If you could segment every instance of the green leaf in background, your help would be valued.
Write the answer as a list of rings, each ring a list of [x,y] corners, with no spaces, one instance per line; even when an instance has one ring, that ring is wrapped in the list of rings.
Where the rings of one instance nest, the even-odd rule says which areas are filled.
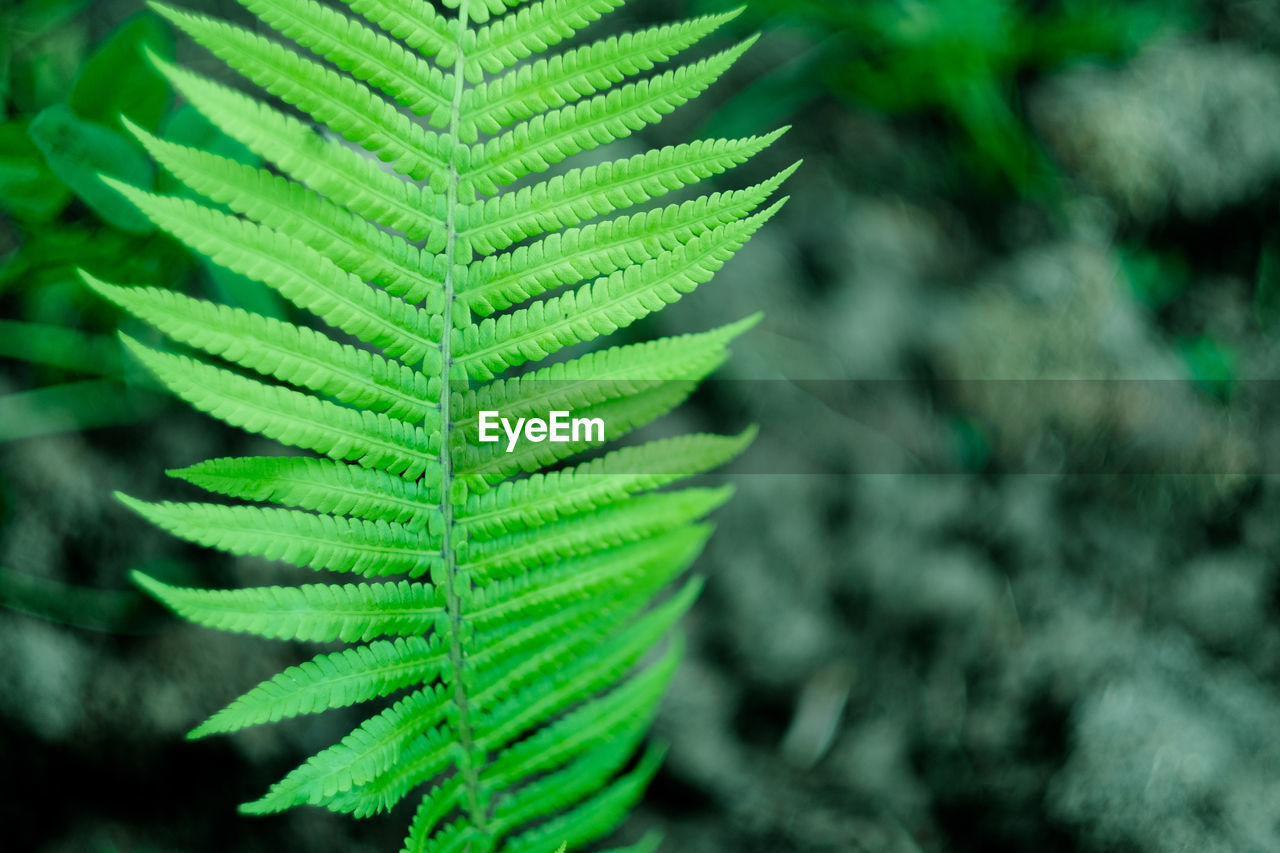
[[[8,107],[12,85],[12,74],[11,70],[12,56],[12,49],[7,39],[0,41],[0,121],[8,120],[9,112]],[[6,16],[0,14],[0,31],[8,32],[9,28]]]
[[[1273,330],[1280,321],[1280,254],[1274,246],[1268,246],[1261,252],[1257,270],[1254,297],[1254,315],[1259,327],[1265,330]]]
[[[760,26],[802,39],[796,52],[806,60],[799,73],[770,74],[748,97],[736,98],[708,126],[718,130],[739,125],[744,103],[753,103],[767,115],[784,116],[825,91],[888,116],[915,113],[944,115],[964,144],[956,148],[958,163],[985,188],[1004,184],[1020,194],[1052,202],[1060,191],[1056,169],[1041,150],[1020,109],[1022,79],[1079,61],[1121,61],[1151,41],[1190,28],[1197,18],[1186,0],[860,0],[754,0],[738,24],[747,30]],[[694,8],[705,13],[722,9],[718,0],[697,0]]]
[[[12,106],[18,115],[31,115],[48,106],[62,101],[87,48],[89,35],[86,22],[75,17],[88,6],[87,0],[26,0],[18,3],[0,3],[0,32],[5,35],[3,51],[0,55],[4,68],[0,75],[4,79],[5,108]]]
[[[99,589],[69,584],[0,567],[0,606],[38,618],[86,630],[123,634],[143,634],[152,632],[165,621],[165,613],[146,596],[132,590]]]
[[[25,235],[21,251],[0,265],[0,288],[16,281],[29,291],[52,285],[59,281],[75,279],[74,267],[86,265],[97,268],[130,265],[142,260],[137,251],[137,238],[114,230],[69,223],[53,228],[35,229]]]
[[[112,379],[93,379],[22,391],[0,396],[0,443],[47,435],[133,423],[158,411],[166,402],[166,398],[147,389],[131,387]]]
[[[1198,387],[1209,396],[1224,402],[1229,400],[1234,390],[1239,357],[1234,348],[1206,336],[1200,336],[1179,341],[1178,350]]]
[[[83,285],[75,272],[80,267],[96,275],[134,282],[157,284],[189,281],[196,260],[177,242],[157,232],[140,238],[103,225],[95,220],[81,224],[59,223],[54,227],[33,228],[23,236],[20,250],[0,259],[0,292],[12,290],[17,300],[12,317],[26,321],[114,331],[118,316],[115,311],[83,298]]]
[[[1153,311],[1160,310],[1174,301],[1189,288],[1191,272],[1185,259],[1176,253],[1152,251],[1139,246],[1123,247],[1118,252],[1121,265],[1134,297],[1141,304]]]
[[[964,416],[956,416],[948,422],[953,457],[965,471],[974,472],[983,470],[992,460],[993,453],[988,428],[978,421]]]
[[[70,194],[62,183],[53,175],[40,151],[29,136],[26,121],[14,120],[0,124],[0,212],[31,223],[45,223],[56,217],[70,200]]]
[[[1002,174],[1018,192],[1029,196],[1038,190],[1046,192],[1053,191],[1052,168],[1027,130],[1021,117],[1014,107],[1011,87],[1002,87],[996,78],[975,78],[960,82],[955,91],[948,94],[946,102],[956,122],[965,132],[972,147],[970,168],[986,180],[997,180]]]
[[[161,76],[144,58],[144,46],[163,58],[172,59],[174,55],[174,36],[172,30],[154,13],[144,12],[130,18],[114,30],[102,45],[81,65],[68,100],[69,106],[79,116],[114,129],[119,127],[118,118],[122,114],[149,130],[157,130],[172,100],[170,89]]]
[[[1018,23],[1017,41],[1026,46],[1028,55],[1034,56],[1041,67],[1054,67],[1086,59],[1116,60],[1130,57],[1151,41],[1198,27],[1198,15],[1193,4],[1178,0],[1163,0],[1159,2],[1116,2],[1112,0],[1062,0],[1050,8],[1049,25],[1033,17],[1024,17]]]
[[[120,345],[115,336],[82,333],[62,326],[0,319],[0,357],[16,359],[63,369],[113,377],[121,372]]]
[[[27,2],[18,2],[6,14],[5,21],[11,28],[11,41],[17,46],[25,46],[33,39],[43,35],[65,24],[89,5],[89,0],[27,0]]]
[[[821,64],[826,61],[826,45],[809,48],[742,88],[719,107],[698,130],[697,136],[704,139],[749,136],[760,124],[779,125],[788,124],[796,114],[821,95],[821,89],[807,83],[821,75]]]
[[[109,224],[129,233],[144,234],[154,230],[154,225],[123,197],[100,180],[99,173],[109,175],[141,188],[151,188],[153,181],[153,171],[150,163],[141,151],[122,134],[102,125],[79,118],[66,105],[55,105],[44,110],[31,122],[29,133],[55,174]]]

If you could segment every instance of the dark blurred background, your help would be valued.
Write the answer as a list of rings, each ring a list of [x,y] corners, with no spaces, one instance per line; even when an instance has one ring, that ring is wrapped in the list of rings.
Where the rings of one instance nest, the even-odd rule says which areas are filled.
[[[1280,490],[1276,440],[1280,339],[1280,4],[1272,0],[790,0],[755,0],[704,52],[760,30],[765,36],[715,88],[652,131],[609,148],[609,158],[698,136],[746,135],[792,124],[780,143],[712,188],[745,187],[803,158],[785,209],[708,285],[636,330],[637,335],[694,331],[764,310],[767,319],[737,344],[732,362],[662,428],[736,430],[758,421],[762,435],[727,476],[739,489],[700,565],[708,587],[688,621],[689,650],[656,730],[671,746],[665,766],[623,836],[660,826],[676,853],[822,851],[1280,851]],[[118,113],[174,138],[250,158],[172,97],[138,55],[141,43],[225,80],[221,66],[126,0],[8,0],[0,9],[0,592],[0,847],[25,853],[173,853],[208,850],[373,853],[397,849],[407,814],[357,822],[312,809],[248,820],[233,809],[354,724],[343,712],[193,744],[181,736],[209,713],[306,650],[183,626],[128,587],[130,567],[183,583],[229,586],[282,577],[277,566],[206,553],[152,529],[111,499],[115,489],[154,499],[180,494],[162,472],[213,456],[263,452],[267,446],[159,395],[113,342],[120,318],[77,283],[76,266],[112,282],[155,282],[279,316],[293,316],[263,291],[194,259],[97,183],[97,171],[177,192],[118,128]],[[729,7],[720,1],[635,0],[587,37]],[[232,1],[184,4],[245,21]]]

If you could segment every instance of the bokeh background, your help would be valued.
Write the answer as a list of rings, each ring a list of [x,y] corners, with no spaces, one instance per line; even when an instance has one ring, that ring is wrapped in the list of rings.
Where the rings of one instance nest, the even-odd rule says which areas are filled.
[[[636,336],[703,329],[764,309],[767,319],[736,345],[734,360],[664,430],[762,428],[759,440],[728,474],[740,495],[717,516],[720,531],[699,564],[707,589],[688,621],[688,654],[656,726],[669,758],[623,836],[660,826],[677,853],[824,851],[1280,851],[1280,464],[1276,459],[1280,362],[1280,4],[1272,0],[756,0],[710,47],[763,30],[764,36],[727,78],[656,129],[607,150],[610,157],[699,136],[744,135],[792,124],[784,140],[716,186],[743,187],[803,158],[786,207],[712,283],[636,330]],[[233,809],[353,725],[342,712],[194,744],[183,733],[252,683],[305,656],[303,649],[182,626],[128,587],[130,567],[183,583],[230,586],[279,576],[277,567],[208,553],[154,531],[110,498],[114,489],[157,498],[176,494],[161,472],[212,456],[260,452],[265,445],[187,410],[156,391],[113,342],[120,318],[77,284],[77,265],[107,280],[159,283],[284,317],[290,312],[267,294],[188,255],[95,182],[98,171],[174,191],[118,129],[117,113],[183,141],[249,156],[173,99],[138,55],[142,42],[218,77],[222,67],[126,0],[9,0],[0,7],[0,592],[0,846],[23,853],[397,850],[405,814],[358,822],[307,809],[267,819],[239,818]],[[635,0],[587,36],[727,8],[721,0]],[[184,4],[244,21],[233,1]]]

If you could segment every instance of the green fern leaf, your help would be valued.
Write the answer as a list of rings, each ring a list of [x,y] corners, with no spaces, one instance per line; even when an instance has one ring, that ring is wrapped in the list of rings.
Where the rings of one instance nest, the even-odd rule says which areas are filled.
[[[642,496],[581,516],[472,547],[462,565],[477,582],[485,582],[557,560],[613,548],[654,535],[674,524],[678,525],[701,518],[728,500],[733,491],[727,487],[715,490],[690,489],[678,492]]]
[[[310,585],[232,590],[187,589],[169,586],[135,571],[134,580],[164,604],[187,619],[209,627],[279,639],[357,642],[388,635],[410,636],[440,629],[444,612],[440,592],[432,586],[405,582],[372,584]]]
[[[382,230],[348,210],[294,182],[288,181],[266,170],[242,164],[234,160],[162,140],[124,119],[124,124],[163,166],[198,193],[251,219],[299,241],[329,258],[338,268],[377,285],[410,303],[419,303],[442,289],[443,271],[433,268],[433,256],[424,256],[420,249]]]
[[[545,51],[597,20],[606,13],[623,5],[626,0],[540,0],[475,32],[474,40],[464,37],[463,46],[465,57],[460,64],[471,82],[480,82],[483,72],[496,73],[510,67],[528,56]]]
[[[344,345],[313,331],[234,308],[193,299],[157,288],[122,288],[102,283],[85,273],[85,279],[99,294],[155,326],[173,339],[278,379],[408,422],[420,422],[429,418],[433,394],[426,376],[400,363],[388,361],[364,350]]]
[[[198,737],[381,699],[385,701],[342,739],[304,761],[242,811],[259,815],[310,804],[361,817],[415,802],[403,850],[481,853],[576,850],[614,830],[657,769],[663,750],[643,742],[682,653],[676,625],[702,588],[698,577],[682,579],[712,533],[706,517],[730,497],[729,487],[666,488],[730,461],[755,435],[692,435],[606,448],[677,406],[727,358],[730,345],[758,316],[709,331],[546,359],[632,324],[708,282],[787,199],[772,200],[796,165],[752,186],[660,204],[667,195],[728,172],[766,149],[779,135],[697,141],[550,174],[562,161],[640,131],[710,87],[751,44],[751,40],[665,70],[659,67],[709,36],[738,11],[572,43],[626,0],[444,0],[445,13],[426,0],[345,0],[346,10],[307,0],[240,0],[271,34],[156,3],[157,12],[293,113],[152,57],[156,67],[204,117],[269,164],[259,168],[160,138],[126,120],[125,127],[189,191],[164,197],[103,178],[150,222],[220,265],[282,295],[316,321],[303,326],[148,286],[126,286],[84,276],[87,285],[185,350],[170,353],[122,336],[127,347],[170,391],[218,419],[315,455],[213,459],[169,473],[237,503],[122,501],[180,538],[232,553],[349,575],[345,581],[213,590],[178,587],[135,573],[136,582],[171,610],[201,626],[283,640],[343,643],[250,689],[191,732]],[[587,430],[558,435],[554,413],[571,413]],[[625,851],[650,853],[658,841],[650,835]],[[488,434],[496,414],[506,421],[503,441]]]
[[[602,554],[562,561],[555,567],[532,571],[509,581],[491,584],[476,596],[474,623],[479,630],[502,630],[506,625],[534,620],[543,624],[557,612],[585,601],[607,608],[614,604],[606,600],[611,591],[623,594],[622,604],[629,602],[633,586],[660,589],[695,559],[710,535],[709,527],[682,528],[645,541],[612,549]],[[570,625],[577,624],[578,616],[565,620]]]
[[[245,500],[264,501],[325,513],[354,516],[374,521],[389,521],[420,528],[438,525],[441,515],[437,490],[424,480],[409,480],[375,469],[361,468],[325,460],[305,457],[258,457],[254,458],[226,458],[208,461],[168,473],[210,491]]]
[[[416,577],[440,562],[439,533],[417,532],[401,525],[250,506],[225,506],[213,504],[151,504],[120,495],[121,500],[144,517],[178,536],[239,555],[251,555],[280,560],[304,567],[371,575],[407,574]]]
[[[468,118],[460,131],[465,142],[475,141],[477,131],[492,134],[516,122],[553,108],[564,106],[654,66],[684,50],[739,14],[740,10],[605,39],[558,55],[516,68],[490,83],[483,83],[463,93],[462,107]]]
[[[438,207],[432,194],[382,171],[375,163],[337,141],[324,139],[297,119],[273,109],[260,102],[173,66],[154,56],[151,60],[188,101],[224,132],[301,183],[375,223],[405,233],[412,241],[432,237],[437,249],[444,239],[443,222],[432,214]]]
[[[274,785],[264,797],[242,807],[243,811],[254,814],[274,813],[301,804],[325,805],[335,796],[384,776],[398,759],[410,748],[440,748],[444,754],[438,765],[442,768],[448,764],[445,731],[435,728],[444,716],[450,698],[442,686],[420,690],[398,701],[388,709],[368,719],[339,742],[314,756]],[[373,814],[377,809],[357,812],[362,815]]]
[[[458,362],[472,378],[485,380],[513,366],[542,359],[566,347],[606,335],[674,302],[709,279],[781,205],[781,201],[760,214],[713,229],[651,261],[624,269],[561,296],[553,297],[452,334]]]
[[[252,32],[204,16],[192,15],[155,3],[153,7],[207,49],[266,90],[286,101],[414,179],[421,179],[444,166],[440,137],[425,130],[357,81],[334,72]],[[363,51],[366,40],[337,41],[331,38],[322,42],[328,49],[317,52],[351,63],[353,75],[399,95],[402,104],[418,111],[444,105],[444,92],[419,84],[432,76],[423,61],[414,62],[411,54],[386,39],[370,39],[372,47]]]
[[[657,77],[627,85],[581,103],[537,116],[484,144],[471,158],[478,164],[461,174],[461,193],[474,188],[489,195],[532,172],[542,171],[570,156],[596,147],[605,142],[626,137],[663,116],[702,92],[754,43],[753,39],[712,58],[667,72]]]
[[[169,389],[195,407],[236,426],[259,433],[291,445],[409,477],[420,476],[428,470],[438,471],[438,463],[433,457],[434,444],[440,443],[422,428],[366,411],[351,410],[280,386],[257,382],[187,357],[160,353],[122,335],[127,346]]]
[[[509,532],[516,532],[622,500],[633,493],[654,489],[719,466],[738,455],[754,438],[755,432],[752,428],[736,438],[706,435],[686,436],[618,450],[570,469],[504,482],[495,490],[470,496],[458,515],[471,540],[484,541]]]
[[[338,652],[319,655],[303,665],[289,668],[251,690],[191,732],[192,737],[235,730],[302,714],[316,713],[365,701],[432,678],[447,664],[447,653],[441,650],[439,642],[410,637],[391,641],[377,641]]]
[[[490,255],[470,269],[461,288],[471,311],[483,317],[550,290],[595,276],[606,275],[629,266],[651,260],[707,230],[736,221],[755,209],[794,169],[790,169],[780,175],[747,190],[701,197],[694,201],[557,233],[538,243],[501,255]]]
[[[474,252],[493,254],[529,237],[580,224],[585,221],[653,200],[673,191],[721,173],[750,159],[779,138],[785,129],[766,136],[732,140],[711,140],[654,150],[622,160],[576,170],[494,198],[472,203],[458,213],[459,254]]]

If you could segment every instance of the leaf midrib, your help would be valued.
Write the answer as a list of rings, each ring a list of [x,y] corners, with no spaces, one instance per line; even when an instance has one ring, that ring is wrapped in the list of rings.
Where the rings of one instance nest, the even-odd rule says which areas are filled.
[[[488,828],[487,810],[482,804],[479,773],[473,765],[474,741],[470,718],[470,703],[465,684],[466,656],[461,644],[463,633],[462,600],[458,590],[459,574],[453,543],[454,515],[453,511],[451,443],[445,438],[451,433],[450,388],[454,362],[449,331],[453,326],[455,291],[454,271],[459,241],[457,223],[460,170],[458,160],[462,105],[465,89],[466,35],[469,31],[469,0],[460,0],[457,15],[454,89],[450,110],[448,138],[453,143],[449,155],[446,194],[446,223],[444,301],[440,347],[441,395],[438,403],[441,434],[440,449],[441,478],[440,503],[443,519],[442,545],[443,577],[446,588],[446,607],[449,621],[448,640],[454,702],[458,709],[456,734],[461,747],[458,769],[465,791],[466,808],[470,822],[483,841],[486,849],[492,849],[494,839]]]

